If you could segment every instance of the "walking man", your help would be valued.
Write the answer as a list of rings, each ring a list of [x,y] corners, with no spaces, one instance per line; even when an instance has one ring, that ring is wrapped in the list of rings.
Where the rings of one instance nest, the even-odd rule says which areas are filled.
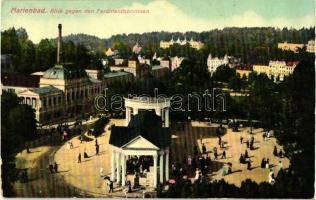
[[[81,163],[81,153],[79,153],[78,158],[78,163]]]
[[[99,146],[100,145],[96,144],[96,155],[99,155]]]
[[[225,149],[222,154],[222,159],[226,159],[226,154]]]

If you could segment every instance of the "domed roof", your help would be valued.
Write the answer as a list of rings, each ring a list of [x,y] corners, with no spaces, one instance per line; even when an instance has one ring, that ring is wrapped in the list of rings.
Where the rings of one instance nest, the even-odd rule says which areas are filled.
[[[87,77],[85,70],[79,67],[74,67],[74,65],[70,64],[64,64],[62,65],[56,65],[53,67],[46,70],[43,76],[43,78],[52,79],[59,79],[63,80],[70,79],[82,78]]]
[[[150,74],[147,75],[142,77],[135,82],[132,86],[132,90],[133,94],[140,95],[148,96],[151,97],[155,97],[155,90],[158,89],[158,94],[166,94],[166,88],[163,83],[152,75]]]

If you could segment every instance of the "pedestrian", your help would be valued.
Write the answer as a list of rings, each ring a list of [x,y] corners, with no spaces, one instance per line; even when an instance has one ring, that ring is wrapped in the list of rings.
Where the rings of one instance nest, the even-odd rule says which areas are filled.
[[[244,137],[240,136],[240,141],[241,145],[243,142],[243,138]]]
[[[96,155],[99,155],[99,145],[96,145]]]
[[[252,140],[250,143],[250,150],[253,150],[253,146],[254,142]]]
[[[282,158],[283,156],[283,152],[280,148],[279,155],[279,157]]]
[[[274,156],[278,156],[277,148],[278,147],[274,146],[273,154]]]
[[[86,149],[84,149],[84,158],[89,158],[88,154],[86,153]]]
[[[239,162],[243,164],[244,162],[244,158],[243,154],[241,154],[239,160]]]
[[[214,159],[217,160],[218,155],[216,150],[214,153]]]
[[[204,155],[206,152],[206,147],[203,143],[202,147],[202,151]]]
[[[265,158],[263,158],[261,162],[261,168],[265,168],[265,164],[266,164]]]
[[[98,144],[98,140],[96,138],[95,143],[96,147]]]
[[[55,173],[54,172],[54,169],[53,164],[49,164],[49,169],[51,174]]]
[[[249,140],[247,140],[246,145],[248,149],[249,147]]]
[[[270,184],[274,184],[275,182],[274,173],[272,169],[270,169],[269,178],[269,182]]]
[[[27,145],[26,148],[27,153],[31,153],[29,147],[29,145]]]
[[[247,165],[247,169],[250,170],[251,170],[251,162],[252,161],[248,160]]]
[[[222,154],[222,159],[226,159],[226,154],[225,149]]]
[[[247,150],[245,150],[245,155],[244,156],[245,158],[249,158],[249,156]]]
[[[109,193],[113,193],[114,191],[113,185],[113,181],[111,180],[110,179],[109,189],[110,187],[109,192]]]
[[[55,173],[58,173],[58,165],[55,161],[54,168]]]
[[[80,142],[82,145],[83,138],[82,134],[81,136],[80,134]]]
[[[221,137],[219,135],[218,140],[218,145],[221,145],[222,141]]]
[[[81,163],[81,153],[79,153],[78,158],[78,163]]]
[[[263,137],[263,141],[266,141],[266,133],[264,132],[262,136]]]
[[[280,160],[278,164],[279,171],[280,170],[284,169],[283,168],[283,164],[281,160]]]
[[[266,161],[266,166],[265,166],[268,170],[270,166],[269,165],[269,157]]]
[[[73,149],[73,144],[70,140],[70,149]]]

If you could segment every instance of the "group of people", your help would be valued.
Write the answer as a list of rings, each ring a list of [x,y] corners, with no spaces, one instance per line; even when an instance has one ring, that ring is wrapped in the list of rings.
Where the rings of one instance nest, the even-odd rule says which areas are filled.
[[[153,160],[151,156],[142,156],[138,157],[136,156],[132,156],[128,158],[126,162],[127,173],[130,174],[135,174],[139,173],[142,174],[146,174],[146,172],[149,172],[150,168],[150,166],[153,166]]]
[[[58,173],[58,164],[55,162],[54,164],[50,163],[48,167],[51,174],[56,173]]]
[[[261,162],[261,168],[265,168],[269,169],[270,167],[269,158],[265,159],[264,157]]]
[[[245,154],[241,154],[239,160],[239,162],[242,164],[247,164],[247,169],[250,170],[251,170],[251,162],[250,158],[248,154],[248,152],[249,151],[245,150]]]
[[[283,153],[282,149],[280,149],[279,153],[276,146],[274,146],[273,154],[274,156],[282,158],[283,157]]]
[[[96,155],[99,155],[99,146],[97,138],[95,141]],[[83,156],[85,159],[90,157],[87,153],[87,152],[85,147],[84,150]],[[78,163],[81,163],[82,159],[81,154],[80,152],[78,155]]]
[[[248,140],[246,142],[246,147],[251,150],[254,150],[254,137],[253,136]],[[245,139],[241,136],[240,135],[240,139],[241,145],[243,143],[243,139]]]

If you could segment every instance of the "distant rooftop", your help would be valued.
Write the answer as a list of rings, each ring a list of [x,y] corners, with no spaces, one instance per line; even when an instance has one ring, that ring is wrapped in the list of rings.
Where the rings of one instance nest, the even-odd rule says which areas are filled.
[[[153,67],[152,65],[152,70],[156,70],[164,68],[167,68],[165,66],[155,65]]]
[[[70,63],[62,63],[64,64],[57,65],[45,71],[43,78],[52,79],[59,79],[64,80],[82,78],[87,77],[87,74],[84,69],[77,67]]]
[[[40,95],[51,93],[56,92],[61,92],[61,90],[53,86],[44,86],[46,87],[41,87],[33,89],[31,90],[34,92]]]
[[[120,76],[124,76],[130,74],[129,72],[122,71],[119,71],[115,72],[111,72],[104,74],[104,78],[110,78]]]

